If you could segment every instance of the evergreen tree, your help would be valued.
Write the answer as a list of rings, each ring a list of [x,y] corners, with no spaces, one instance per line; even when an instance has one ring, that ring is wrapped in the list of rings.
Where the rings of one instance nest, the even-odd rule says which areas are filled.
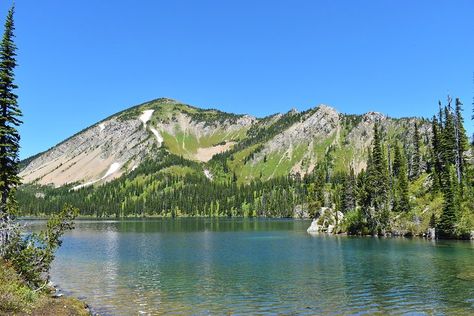
[[[314,181],[309,185],[308,190],[308,207],[311,217],[314,217],[316,213],[320,208],[324,206],[325,202],[324,194],[325,180],[325,172],[322,165],[318,165],[314,172]]]
[[[444,168],[448,169],[450,165],[455,165],[456,161],[456,146],[455,127],[454,120],[452,112],[451,104],[451,100],[452,99],[448,98],[448,105],[444,109],[444,125],[442,131],[441,150],[442,148]]]
[[[462,103],[459,98],[456,98],[455,105],[455,118],[454,116],[455,124],[456,154],[456,172],[458,183],[461,183],[465,167],[465,160],[464,155],[468,148],[468,140],[466,135],[466,131],[464,127],[464,120],[462,116]]]
[[[374,136],[372,152],[370,164],[368,164],[367,173],[367,185],[370,193],[371,205],[373,210],[368,217],[369,223],[369,229],[374,233],[382,233],[387,228],[388,222],[388,204],[389,182],[387,163],[383,150],[380,127],[378,121],[374,125]]]
[[[412,172],[411,174],[413,179],[415,179],[419,177],[421,169],[421,164],[420,143],[420,136],[418,126],[418,125],[415,121],[414,128],[413,144],[414,148],[412,160]]]
[[[433,116],[432,123],[432,128],[431,153],[431,161],[432,169],[431,167],[432,175],[432,186],[433,192],[437,192],[441,186],[441,177],[443,165],[442,160],[441,146],[440,135],[440,130],[441,128],[436,117],[437,116]]]
[[[436,226],[436,218],[434,213],[432,213],[430,218],[429,225],[430,228],[435,228]]]
[[[356,184],[354,170],[351,166],[350,172],[344,179],[341,192],[341,196],[340,200],[341,206],[340,208],[341,212],[345,213],[349,211],[354,210],[356,206],[355,188]]]
[[[19,157],[18,156],[20,136],[16,128],[22,123],[19,118],[22,114],[17,104],[17,95],[13,92],[17,87],[14,82],[14,70],[16,66],[16,46],[14,42],[14,6],[9,11],[6,19],[4,32],[2,40],[0,44],[0,109],[1,113],[0,120],[0,218],[1,222],[7,222],[16,205],[14,193],[16,188],[21,182],[17,174],[18,170]]]
[[[451,167],[446,180],[446,187],[444,190],[444,201],[442,214],[439,221],[437,228],[441,237],[446,238],[451,238],[455,236],[456,210],[457,210],[456,199],[456,191],[454,182],[455,182],[453,174],[454,174],[453,167]]]
[[[396,166],[396,173],[394,168],[394,173],[396,181],[395,192],[396,190],[395,199],[395,210],[400,211],[407,212],[410,208],[408,187],[409,183],[408,181],[407,162],[405,155],[401,153],[400,145],[397,143],[395,147],[394,167]]]

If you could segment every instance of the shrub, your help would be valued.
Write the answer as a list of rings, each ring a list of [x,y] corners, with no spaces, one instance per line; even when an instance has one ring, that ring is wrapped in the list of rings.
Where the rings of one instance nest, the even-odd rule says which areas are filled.
[[[15,234],[6,246],[4,257],[24,280],[30,288],[37,290],[44,288],[48,282],[49,278],[49,271],[51,264],[54,259],[54,252],[62,244],[61,237],[66,231],[74,228],[73,219],[78,215],[78,210],[66,204],[60,213],[54,215],[48,220],[46,230],[42,231],[38,234],[34,233],[27,235]]]
[[[0,314],[8,314],[18,312],[25,312],[31,307],[37,298],[37,294],[26,285],[24,281],[19,278],[13,267],[2,260],[0,260]]]
[[[366,232],[366,229],[363,215],[360,209],[356,209],[350,211],[346,213],[341,225],[342,229],[342,231],[346,231],[350,234],[362,234]]]

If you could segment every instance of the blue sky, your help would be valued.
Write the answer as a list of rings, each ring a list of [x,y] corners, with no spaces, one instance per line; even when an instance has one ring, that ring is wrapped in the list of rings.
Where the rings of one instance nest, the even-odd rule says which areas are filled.
[[[129,106],[162,96],[170,97],[193,105],[261,116],[277,112],[285,112],[294,107],[301,110],[323,103],[331,105],[343,112],[360,113],[375,110],[394,116],[431,116],[436,110],[438,99],[445,99],[447,94],[461,97],[465,105],[466,126],[472,132],[472,124],[469,120],[474,87],[474,1],[423,1],[353,0],[233,1],[119,1],[72,1],[56,0],[28,1],[18,0],[16,16],[18,55],[17,83],[25,124],[21,127],[22,141],[21,158],[46,149],[74,133],[105,117]],[[10,1],[1,1],[0,13],[5,15]]]

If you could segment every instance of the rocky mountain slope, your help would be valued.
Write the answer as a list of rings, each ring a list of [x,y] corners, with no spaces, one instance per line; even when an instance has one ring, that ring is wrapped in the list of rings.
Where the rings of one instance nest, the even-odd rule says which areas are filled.
[[[133,171],[145,161],[151,159],[159,159],[159,152],[164,151],[194,162],[202,168],[202,175],[216,181],[233,177],[243,184],[255,179],[266,180],[290,174],[303,175],[311,173],[318,161],[330,154],[336,170],[354,168],[357,172],[365,167],[368,149],[372,141],[374,121],[379,121],[387,138],[404,140],[412,135],[415,118],[391,119],[379,113],[371,112],[364,115],[345,115],[325,104],[301,113],[293,110],[285,114],[277,114],[261,119],[246,115],[237,115],[214,110],[205,110],[186,105],[174,100],[161,98],[136,106],[111,116],[96,124],[89,127],[48,150],[24,161],[20,175],[25,183],[58,187],[67,186],[74,190],[107,182]],[[420,133],[425,136],[429,130],[429,124],[421,124]],[[173,170],[180,173],[184,170]]]

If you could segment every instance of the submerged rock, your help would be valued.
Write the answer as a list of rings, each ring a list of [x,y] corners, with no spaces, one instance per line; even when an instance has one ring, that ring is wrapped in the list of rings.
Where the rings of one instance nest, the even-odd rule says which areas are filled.
[[[460,273],[456,275],[457,278],[466,281],[474,281],[474,271],[469,271],[469,270]]]

